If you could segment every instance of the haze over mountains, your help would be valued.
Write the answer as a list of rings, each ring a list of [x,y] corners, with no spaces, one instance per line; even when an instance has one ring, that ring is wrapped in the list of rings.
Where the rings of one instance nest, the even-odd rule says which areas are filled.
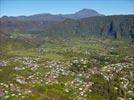
[[[4,16],[1,18],[5,19],[20,20],[36,20],[51,21],[63,21],[63,20],[68,18],[73,19],[78,19],[83,18],[96,16],[100,16],[101,14],[100,15],[97,11],[90,9],[83,9],[79,11],[72,14],[58,14],[56,15],[48,13],[41,14],[37,14],[29,16],[19,16],[15,17],[11,16],[12,17]]]
[[[0,19],[1,25],[1,29],[5,31],[5,30],[8,31],[8,30],[11,31],[22,30],[20,31],[26,30],[24,31],[31,30],[43,29],[53,24],[55,24],[63,21],[67,19],[78,19],[83,18],[96,16],[100,16],[100,14],[94,10],[88,9],[84,9],[82,10],[81,10],[73,14],[63,15],[61,14],[55,15],[47,13],[43,14],[39,14],[28,16],[19,16],[15,17],[11,16],[12,17],[4,16],[1,18]]]
[[[122,15],[110,16],[106,16],[102,15],[96,11],[91,9],[83,9],[73,14],[69,14],[63,15],[62,14],[54,15],[48,13],[44,14],[39,14],[28,16],[24,16],[12,17],[2,16],[4,17],[0,18],[1,27],[1,34],[4,33],[13,34],[11,33],[17,32],[22,34],[24,33],[28,33],[43,34],[43,36],[58,37],[62,37],[79,36],[87,36],[91,35],[102,36],[109,36],[115,38],[122,38],[134,39],[134,15]]]

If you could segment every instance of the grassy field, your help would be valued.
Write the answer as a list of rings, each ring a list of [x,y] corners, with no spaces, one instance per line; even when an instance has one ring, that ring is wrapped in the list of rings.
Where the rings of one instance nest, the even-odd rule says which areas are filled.
[[[134,83],[133,79],[134,75],[134,45],[128,41],[105,39],[94,37],[90,37],[88,38],[78,38],[51,40],[44,40],[40,45],[36,46],[31,46],[30,44],[11,40],[6,42],[5,44],[1,45],[0,70],[0,99],[3,100],[118,100],[116,99],[123,100],[130,100],[134,99]]]

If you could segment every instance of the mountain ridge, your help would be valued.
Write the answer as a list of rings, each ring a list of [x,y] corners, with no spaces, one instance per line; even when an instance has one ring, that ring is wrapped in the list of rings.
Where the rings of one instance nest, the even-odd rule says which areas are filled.
[[[131,38],[134,42],[134,15],[122,15],[104,16],[99,14],[98,16],[93,16],[81,18],[77,19],[79,17],[77,17],[70,15],[72,18],[68,18],[62,17],[64,15],[58,15],[54,16],[50,14],[47,13],[45,19],[44,18],[42,15],[38,14],[31,16],[25,18],[25,16],[20,16],[19,18],[13,17],[9,17],[11,18],[6,17],[0,18],[0,25],[1,23],[0,29],[2,33],[8,33],[10,34],[15,33],[19,33],[21,34],[26,33],[43,34],[43,36],[47,36],[54,37],[52,36],[67,37],[65,36],[70,37],[74,35],[77,36],[82,36],[80,37],[93,35],[100,36],[109,36],[117,39],[124,38],[130,39]],[[83,16],[87,15],[88,11],[87,9],[83,9],[83,10],[77,12],[74,14],[82,14]],[[94,14],[98,13],[93,11]]]
[[[17,17],[9,16],[4,16],[0,18],[18,18],[19,20],[19,17],[21,21],[21,17],[23,20],[23,18],[27,18],[38,17],[42,19],[44,17],[45,18],[46,17],[50,17],[48,16],[53,17],[51,16],[56,17],[61,17],[62,19],[62,16],[65,20],[67,18],[74,19],[78,19],[88,17],[96,16],[100,16],[102,14],[100,14],[96,11],[92,9],[84,9],[86,8],[83,9],[71,14],[58,14],[44,13],[36,14],[28,16],[15,16]]]

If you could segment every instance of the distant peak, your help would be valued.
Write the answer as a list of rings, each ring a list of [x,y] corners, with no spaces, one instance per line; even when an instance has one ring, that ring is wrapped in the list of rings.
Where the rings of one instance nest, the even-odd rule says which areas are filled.
[[[100,14],[98,12],[92,9],[87,9],[85,8],[75,13],[93,13]]]
[[[79,11],[90,11],[94,9],[87,9],[85,8]]]

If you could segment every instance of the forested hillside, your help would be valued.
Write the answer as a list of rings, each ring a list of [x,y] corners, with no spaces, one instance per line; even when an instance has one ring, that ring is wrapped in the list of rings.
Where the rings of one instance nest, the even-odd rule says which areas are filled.
[[[55,21],[46,21],[34,19],[32,20],[20,20],[4,18],[1,19],[1,31],[11,34],[17,32],[21,34],[28,33],[40,34],[44,36],[53,37],[70,37],[75,36],[84,37],[92,35],[106,37],[111,37],[116,39],[120,39],[125,38],[125,39],[134,40],[134,15],[118,15],[114,16],[101,16],[91,17],[80,19],[75,20],[73,19],[63,19]]]
[[[53,36],[53,35],[57,36],[62,36],[67,37],[71,35],[72,36],[78,36],[85,37],[91,35],[102,36],[106,37],[109,36],[118,39],[123,38],[134,39],[133,34],[134,36],[134,15],[121,15],[119,16],[104,16],[94,17],[86,18],[78,20],[65,20],[65,21],[49,27],[45,33],[47,33],[47,35],[49,35]]]

